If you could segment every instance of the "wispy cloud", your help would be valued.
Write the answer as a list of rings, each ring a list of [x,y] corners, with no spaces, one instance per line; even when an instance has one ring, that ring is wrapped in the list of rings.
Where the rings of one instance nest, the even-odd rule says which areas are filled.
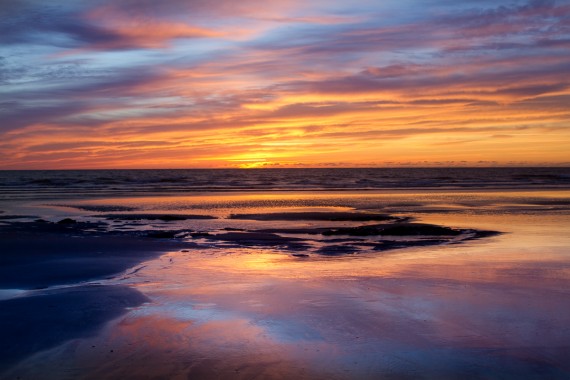
[[[171,0],[69,1],[53,4],[34,0],[4,1],[0,11],[0,115],[0,152],[3,168],[108,167],[140,167],[160,165],[171,167],[233,166],[251,159],[267,166],[324,165],[341,162],[347,165],[389,164],[395,162],[468,162],[529,162],[551,164],[567,161],[565,146],[570,143],[568,102],[570,98],[570,5],[561,1],[476,1],[340,2],[267,1],[261,6],[253,0],[212,2]]]

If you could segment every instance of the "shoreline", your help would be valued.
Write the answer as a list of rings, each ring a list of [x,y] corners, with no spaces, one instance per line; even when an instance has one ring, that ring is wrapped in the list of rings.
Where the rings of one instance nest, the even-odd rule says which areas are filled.
[[[325,193],[342,194],[349,193],[362,194],[377,193],[381,194],[394,192],[411,193],[434,192],[439,193],[454,192],[532,192],[555,191],[570,191],[570,185],[536,185],[510,184],[503,186],[432,186],[386,187],[361,188],[353,187],[327,188],[303,188],[299,187],[293,188],[194,188],[184,188],[176,189],[160,188],[145,190],[122,189],[104,190],[91,192],[81,191],[87,189],[83,187],[71,188],[80,192],[75,196],[100,197],[109,197],[115,194],[121,196],[128,192],[131,196],[162,196],[177,196],[184,192],[190,195],[217,194],[246,194],[251,193],[255,194],[264,193],[280,194],[295,193],[305,194],[310,193],[327,194]],[[19,193],[28,193],[43,196],[57,194],[67,197],[71,194],[61,195],[61,189],[56,188],[52,190],[39,188],[30,190],[28,186],[24,192],[22,188],[6,188],[0,189],[4,194]]]

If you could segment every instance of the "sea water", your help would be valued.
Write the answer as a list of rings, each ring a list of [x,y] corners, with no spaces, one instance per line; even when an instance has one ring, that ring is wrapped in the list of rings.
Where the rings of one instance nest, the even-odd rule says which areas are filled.
[[[348,255],[295,257],[287,249],[216,244],[199,249],[169,252],[98,284],[126,284],[149,297],[150,302],[113,321],[95,336],[71,341],[28,358],[6,375],[52,378],[231,378],[370,379],[383,378],[564,379],[569,377],[570,307],[570,201],[569,168],[533,168],[452,169],[362,169],[157,171],[2,172],[1,215],[8,216],[18,210],[53,220],[67,216],[88,220],[112,213],[204,214],[218,219],[167,222],[151,221],[135,228],[187,228],[200,231],[217,231],[227,228],[247,230],[271,227],[319,227],[315,221],[246,221],[229,219],[230,214],[337,210],[359,212],[381,212],[413,218],[417,221],[453,227],[500,231],[501,235],[455,244],[407,248],[382,252],[364,249]]]

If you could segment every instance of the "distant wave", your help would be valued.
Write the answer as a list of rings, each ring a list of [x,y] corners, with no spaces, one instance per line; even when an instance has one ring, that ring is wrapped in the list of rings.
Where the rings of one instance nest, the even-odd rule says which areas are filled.
[[[570,188],[570,168],[366,168],[348,169],[262,169],[256,170],[228,169],[132,170],[80,170],[58,171],[0,171],[0,196],[5,199],[54,194],[64,191],[87,195],[106,194],[163,193],[231,191],[357,191],[395,189],[463,189],[492,188],[501,189]]]

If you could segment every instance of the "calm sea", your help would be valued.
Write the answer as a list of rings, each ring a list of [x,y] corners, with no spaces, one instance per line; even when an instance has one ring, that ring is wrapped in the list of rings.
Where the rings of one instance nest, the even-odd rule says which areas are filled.
[[[272,169],[202,169],[152,170],[91,170],[39,171],[0,171],[0,195],[1,199],[30,198],[64,193],[71,194],[95,195],[202,192],[207,191],[356,191],[394,189],[523,189],[570,188],[570,168],[390,168]]]

